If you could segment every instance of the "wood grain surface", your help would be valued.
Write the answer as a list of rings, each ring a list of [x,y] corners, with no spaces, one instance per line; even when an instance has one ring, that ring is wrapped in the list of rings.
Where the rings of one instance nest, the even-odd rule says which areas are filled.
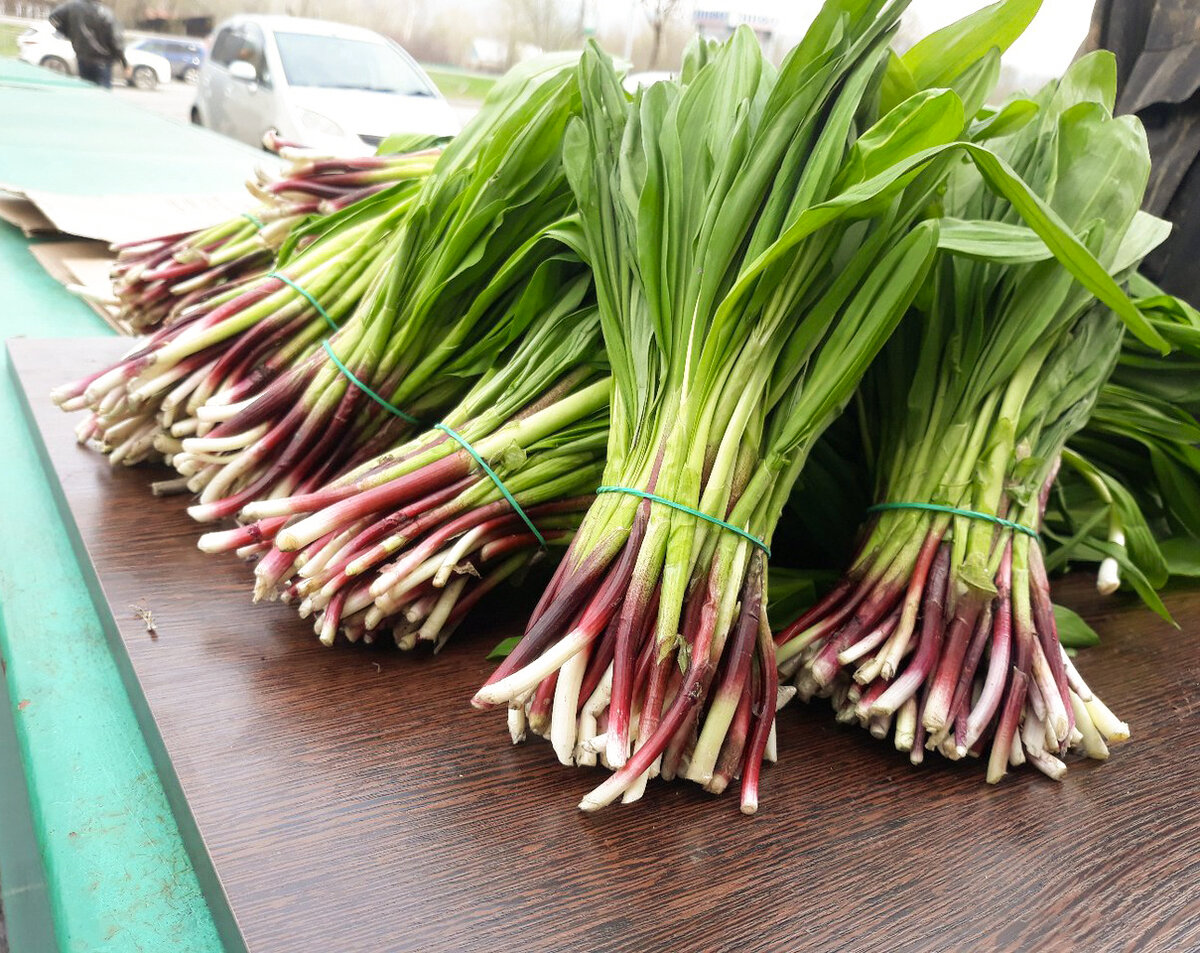
[[[476,617],[438,657],[350,647],[323,649],[287,606],[249,604],[250,571],[236,559],[204,556],[180,498],[151,498],[146,470],[115,469],[73,442],[73,423],[45,399],[50,387],[113,358],[118,341],[12,341],[11,363],[45,447],[50,480],[56,480],[114,619],[115,654],[127,655],[131,692],[161,737],[164,775],[179,786],[181,826],[202,836],[193,851],[198,869],[215,871],[248,948],[256,953],[307,951],[1183,950],[1200,948],[1200,590],[1170,592],[1165,599],[1183,628],[1177,632],[1124,596],[1100,601],[1086,576],[1056,583],[1055,596],[1083,613],[1104,639],[1078,661],[1084,676],[1135,733],[1105,764],[1076,761],[1061,785],[1022,769],[994,788],[983,784],[983,765],[930,759],[921,769],[860,729],[838,727],[825,706],[790,706],[779,715],[780,763],[764,770],[760,813],[741,817],[735,792],[716,799],[690,784],[653,783],[642,802],[585,816],[574,805],[603,775],[561,767],[544,741],[511,747],[502,714],[473,712],[467,700],[489,671],[486,651],[516,628],[500,605]],[[140,602],[152,610],[159,634],[152,639],[130,606]]]

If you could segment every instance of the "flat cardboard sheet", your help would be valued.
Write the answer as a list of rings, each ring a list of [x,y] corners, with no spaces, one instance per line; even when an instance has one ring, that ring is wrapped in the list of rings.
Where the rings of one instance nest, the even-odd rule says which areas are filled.
[[[109,275],[114,256],[104,242],[77,239],[72,240],[40,242],[29,247],[31,254],[53,278],[83,299],[110,327],[122,334],[133,334],[128,325],[117,318],[117,309],[112,300],[112,288]]]
[[[27,198],[21,195],[0,193],[0,219],[21,230],[27,239],[57,232],[55,225]]]
[[[230,191],[190,194],[146,194],[80,195],[28,190],[24,194],[56,229],[68,234],[109,243],[134,242],[204,228],[240,214],[251,201],[241,186]]]

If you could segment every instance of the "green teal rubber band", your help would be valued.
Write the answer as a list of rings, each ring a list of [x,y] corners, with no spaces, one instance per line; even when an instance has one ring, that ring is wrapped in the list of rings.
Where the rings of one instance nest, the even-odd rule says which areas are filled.
[[[274,270],[265,275],[269,278],[275,278],[299,293],[309,302],[326,321],[333,331],[338,331],[338,326],[315,297],[304,288],[287,276]]]
[[[504,498],[533,533],[542,549],[548,549],[548,545],[544,537],[499,477],[470,443],[450,427],[441,422],[432,427],[442,431],[462,446],[479,465],[500,491]],[[326,338],[321,343],[327,355],[343,375],[347,377],[352,383],[387,410],[407,422],[420,426],[423,422],[395,407],[357,378],[335,354],[329,342]]]
[[[407,422],[420,426],[422,421],[396,408],[356,377],[336,355],[327,339],[322,339],[322,345],[327,355],[343,375],[347,377],[353,384],[391,413]]]
[[[469,453],[498,488],[505,499],[533,533],[542,549],[548,549],[546,541],[540,532],[499,477],[470,443],[448,426],[443,423],[438,423],[433,428],[442,431],[457,442]]]
[[[985,521],[1023,533],[1035,539],[1039,539],[1039,533],[1035,530],[1022,524],[990,514],[932,503],[912,503],[901,502],[877,504],[867,508],[867,513],[908,509],[944,513]]]
[[[626,487],[606,486],[600,486],[594,491],[598,494],[607,493],[622,493],[659,503],[704,520],[729,531],[745,539],[763,551],[766,556],[770,559],[771,551],[767,544],[761,539],[730,523],[688,506],[648,492]]]
[[[260,231],[265,227],[265,224],[257,217],[250,213],[242,213],[242,217],[246,219],[250,222],[255,225],[256,229]]]

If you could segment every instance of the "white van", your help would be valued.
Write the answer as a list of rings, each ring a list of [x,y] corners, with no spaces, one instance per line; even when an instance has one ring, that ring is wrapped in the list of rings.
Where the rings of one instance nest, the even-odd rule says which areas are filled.
[[[253,145],[261,145],[265,133],[274,132],[282,138],[333,153],[347,155],[369,154],[386,136],[399,131],[451,136],[460,129],[455,113],[423,71],[400,46],[369,30],[325,21],[281,16],[245,15],[227,20],[216,29],[208,56],[201,69],[191,121]]]

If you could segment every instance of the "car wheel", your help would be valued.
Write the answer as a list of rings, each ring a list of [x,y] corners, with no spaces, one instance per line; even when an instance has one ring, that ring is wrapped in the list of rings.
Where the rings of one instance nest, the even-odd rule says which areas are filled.
[[[193,107],[190,112],[190,120],[193,125],[203,126],[200,113],[197,108]]]
[[[158,81],[157,77],[153,69],[148,66],[140,65],[133,68],[131,76],[130,83],[136,88],[142,90],[151,90],[156,88]]]
[[[184,82],[190,85],[194,85],[198,82],[199,76],[199,68],[194,66],[188,66],[183,72],[181,77]]]
[[[45,56],[40,62],[40,66],[54,72],[66,75],[70,73],[70,69],[65,60],[57,56]]]

